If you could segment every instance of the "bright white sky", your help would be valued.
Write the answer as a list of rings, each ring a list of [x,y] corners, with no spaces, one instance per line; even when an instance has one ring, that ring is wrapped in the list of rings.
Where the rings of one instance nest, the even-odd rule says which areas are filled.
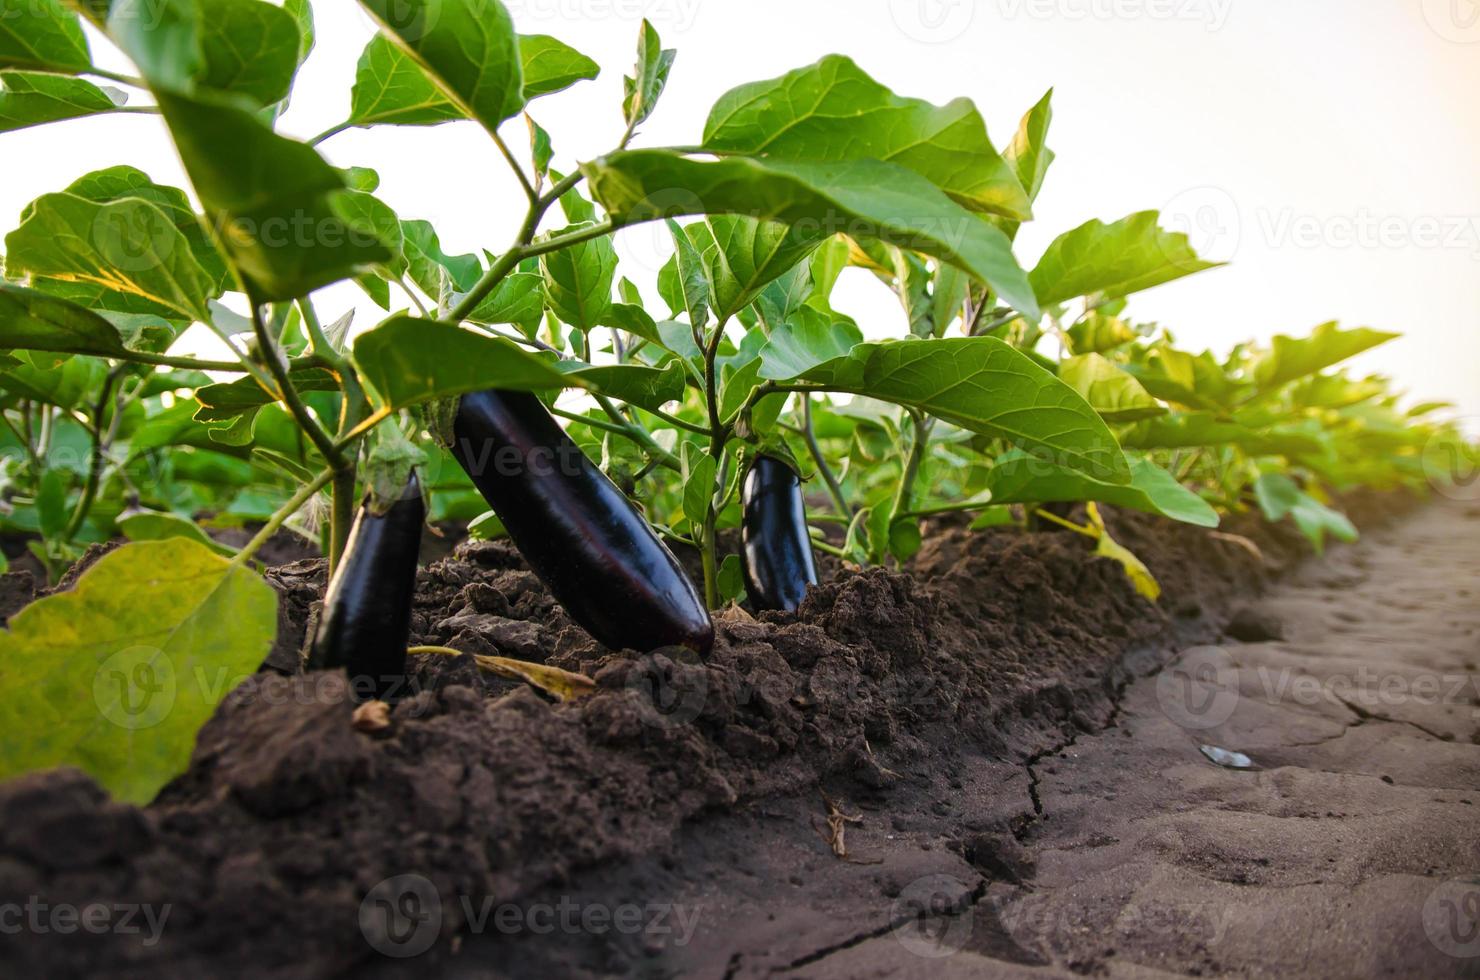
[[[1164,224],[1189,232],[1200,252],[1233,265],[1150,291],[1132,302],[1133,316],[1170,325],[1186,345],[1224,350],[1241,339],[1307,330],[1326,319],[1401,331],[1405,338],[1365,357],[1362,367],[1392,375],[1417,396],[1454,400],[1474,422],[1480,411],[1480,0],[1299,0],[1102,0],[516,0],[508,4],[520,32],[554,34],[602,64],[601,78],[535,103],[534,114],[553,136],[559,169],[610,148],[620,134],[621,75],[631,67],[640,18],[649,17],[678,57],[665,97],[635,145],[695,143],[715,97],[738,83],[775,76],[831,52],[846,53],[897,92],[942,102],[963,94],[978,102],[999,149],[1010,139],[1020,114],[1051,86],[1056,89],[1051,145],[1059,155],[1018,251],[1029,268],[1052,237],[1093,217],[1111,220],[1147,207],[1164,210]],[[492,146],[473,123],[428,128],[386,128],[345,132],[324,145],[335,164],[375,166],[383,178],[379,195],[403,216],[431,219],[448,251],[502,250],[522,214],[522,196]],[[54,125],[3,137],[0,230],[13,228],[25,203],[93,169],[127,161],[163,182],[186,183],[161,124],[150,116],[122,116]],[[307,138],[345,117],[357,56],[374,29],[352,0],[317,0],[318,46],[303,72],[283,130]],[[901,332],[898,307],[866,273],[850,272],[839,286],[838,304],[875,336]],[[667,250],[662,233],[638,229],[621,233],[626,272],[648,291]],[[323,292],[320,311],[329,320],[355,304],[360,329],[376,321],[376,310],[351,286]],[[127,65],[94,36],[98,61],[120,69]],[[505,132],[522,147],[523,126],[516,119]]]

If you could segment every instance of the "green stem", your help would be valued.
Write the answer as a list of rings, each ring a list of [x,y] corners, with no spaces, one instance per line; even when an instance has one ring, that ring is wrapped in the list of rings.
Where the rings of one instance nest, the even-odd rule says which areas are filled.
[[[104,419],[112,397],[113,389],[119,378],[122,369],[119,365],[108,372],[96,403],[93,418],[91,449],[88,468],[81,496],[63,531],[63,540],[69,542],[73,540],[83,524],[96,496],[108,446],[108,435],[104,429]]]
[[[134,87],[147,90],[149,85],[141,78],[114,72],[93,66],[84,73]]]
[[[308,141],[309,145],[316,146],[341,133],[351,128],[355,125],[352,121],[347,120],[329,128],[312,138]]]
[[[289,369],[280,356],[280,352],[270,334],[261,312],[261,305],[253,301],[252,306],[252,321],[258,345],[267,364],[267,368],[278,389],[274,394],[283,401],[299,425],[333,469],[338,470],[345,468],[345,460],[335,442],[310,413],[297,390],[290,381]]]
[[[1074,523],[1041,508],[1035,508],[1034,513],[1039,519],[1046,519],[1082,535],[1098,540],[1100,536],[1095,530]]]
[[[722,321],[716,327],[712,336],[704,349],[704,366],[705,394],[710,423],[710,455],[717,463],[722,460],[729,433],[728,428],[722,424],[718,403],[716,360],[718,349],[723,338],[726,323]],[[711,493],[700,538],[701,555],[706,603],[709,608],[717,608],[719,604],[719,591],[717,577],[717,512],[715,500],[723,490],[723,482]],[[720,467],[716,466],[716,481],[722,480]]]
[[[269,540],[273,537],[283,524],[311,498],[334,478],[335,472],[332,468],[326,468],[311,481],[302,487],[281,507],[273,514],[259,531],[237,554],[231,561],[232,566],[241,568]]]
[[[816,549],[839,558],[846,559],[849,557],[845,551],[827,542],[820,534],[813,533],[810,535],[812,546]]]
[[[827,487],[834,504],[842,516],[851,517],[853,511],[847,501],[840,484],[831,469],[815,437],[812,416],[812,403],[810,394],[803,394],[802,398],[803,404],[803,419],[802,432],[804,440]]]
[[[346,549],[355,513],[355,472],[352,466],[334,472],[331,487],[331,514],[328,555],[330,576],[338,568]]]
[[[918,476],[933,426],[933,420],[914,409],[907,409],[912,420],[914,437],[901,481],[897,489],[892,511],[895,516],[903,514],[910,510],[913,494],[914,484]]]
[[[540,199],[539,194],[505,142],[495,129],[490,131],[494,142],[510,168],[515,174],[531,205],[537,204]]]

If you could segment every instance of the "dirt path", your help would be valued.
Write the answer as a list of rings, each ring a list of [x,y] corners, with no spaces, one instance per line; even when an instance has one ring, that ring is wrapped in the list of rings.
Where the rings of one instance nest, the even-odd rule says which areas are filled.
[[[1130,977],[1180,975],[1449,977],[1480,975],[1480,637],[1480,522],[1453,506],[1435,506],[1302,567],[1281,588],[1237,616],[1231,631],[1250,641],[1187,649],[1169,668],[1131,684],[1110,727],[1034,764],[1041,816],[1024,837],[1017,874],[938,879],[915,896],[947,899],[955,881],[971,896],[963,913],[913,923],[783,973],[792,976],[972,976],[1081,974]],[[1212,764],[1201,746],[1243,753],[1250,768],[1241,771]]]

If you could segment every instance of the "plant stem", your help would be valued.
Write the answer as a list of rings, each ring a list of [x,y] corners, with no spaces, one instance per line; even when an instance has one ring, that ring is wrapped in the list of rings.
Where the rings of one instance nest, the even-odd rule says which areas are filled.
[[[815,437],[812,418],[812,403],[810,394],[802,394],[803,416],[802,434],[819,472],[822,476],[838,512],[846,517],[851,517],[853,512],[835,475],[832,471]]]
[[[279,390],[274,394],[283,401],[299,425],[333,469],[342,469],[345,465],[343,454],[329,435],[310,413],[300,395],[291,383],[288,367],[284,363],[277,345],[271,337],[261,313],[261,305],[253,301],[252,306],[252,321],[259,348],[267,362],[267,368]]]
[[[1041,508],[1035,508],[1034,513],[1037,517],[1051,521],[1077,533],[1098,540],[1101,536],[1093,529],[1076,524]]]
[[[309,145],[316,146],[329,139],[349,129],[354,127],[355,124],[347,120],[329,128],[312,138],[308,141]]]
[[[84,73],[146,90],[148,86],[146,82],[140,78],[107,70],[93,66]]]
[[[531,205],[537,204],[540,199],[540,196],[505,142],[495,129],[491,133],[493,140],[510,168],[515,174]]]
[[[337,569],[344,555],[349,538],[355,511],[355,472],[353,466],[334,471],[331,488],[331,514],[328,555],[330,576]]]
[[[914,485],[927,447],[934,420],[913,409],[907,409],[912,420],[914,437],[893,505],[892,512],[896,517],[909,511],[912,502]]]
[[[273,514],[259,531],[237,554],[230,563],[235,567],[241,567],[279,530],[289,517],[295,513],[316,493],[329,483],[335,475],[333,469],[327,468],[302,487],[281,507]]]
[[[113,389],[121,374],[122,366],[117,366],[108,372],[95,405],[92,430],[92,438],[88,469],[81,495],[63,531],[63,540],[70,543],[79,531],[94,501],[99,484],[108,446],[108,436],[104,430],[104,418],[112,399]]]
[[[720,321],[704,349],[704,387],[710,423],[710,454],[717,464],[722,460],[730,430],[721,422],[718,401],[716,367],[717,352],[724,335],[726,322]],[[718,464],[716,474],[717,487],[711,493],[700,538],[701,556],[706,604],[711,609],[719,606],[719,593],[717,577],[717,512],[715,501],[724,488]]]

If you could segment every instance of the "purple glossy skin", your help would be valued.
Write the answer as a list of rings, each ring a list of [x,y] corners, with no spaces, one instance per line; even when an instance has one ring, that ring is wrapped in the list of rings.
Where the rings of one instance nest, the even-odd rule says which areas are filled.
[[[800,606],[808,587],[818,583],[818,575],[807,525],[800,478],[787,462],[769,456],[758,456],[746,475],[742,492],[742,564],[749,601],[755,609],[794,611]]]
[[[343,557],[329,583],[309,659],[311,669],[345,668],[357,700],[396,700],[405,692],[405,663],[418,556],[425,513],[419,482],[413,471],[399,500],[385,514],[375,515],[362,505],[356,516]]]
[[[453,453],[503,524],[522,556],[576,622],[607,648],[649,651],[666,646],[683,646],[706,656],[713,644],[713,625],[704,603],[688,575],[627,498],[571,440],[535,395],[525,392],[490,390],[463,396],[455,417]]]

